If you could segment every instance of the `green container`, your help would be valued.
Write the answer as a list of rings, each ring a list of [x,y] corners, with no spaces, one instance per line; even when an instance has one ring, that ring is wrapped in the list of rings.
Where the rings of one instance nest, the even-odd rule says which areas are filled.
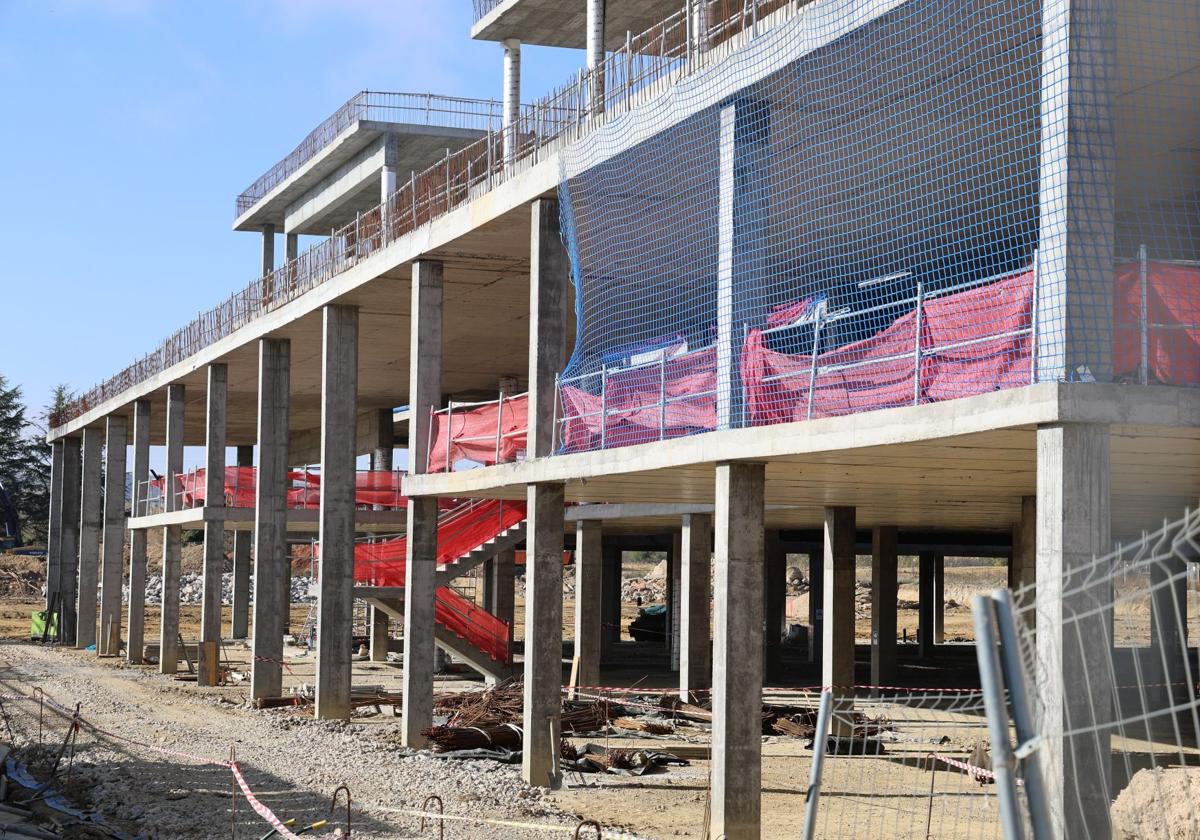
[[[31,639],[42,639],[46,634],[46,630],[48,618],[48,613],[45,611],[35,611],[31,617]],[[58,633],[58,618],[57,614],[49,615],[49,621],[50,625],[49,632],[49,637],[56,638]]]

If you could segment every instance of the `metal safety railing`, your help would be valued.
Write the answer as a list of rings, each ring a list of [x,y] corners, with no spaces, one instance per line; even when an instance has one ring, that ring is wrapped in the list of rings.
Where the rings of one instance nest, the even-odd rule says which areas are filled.
[[[500,4],[501,0],[473,0],[474,20],[476,23],[496,8]]]
[[[442,159],[422,172],[413,174],[386,202],[366,212],[323,241],[248,286],[167,338],[158,348],[74,400],[62,413],[51,417],[52,435],[64,424],[187,359],[194,354],[349,269],[387,245],[523,173],[567,144],[669,89],[684,78],[738,50],[759,34],[768,20],[780,23],[799,13],[806,0],[724,0],[706,6],[709,18],[703,26],[695,25],[697,3],[690,0],[680,10],[638,36],[628,35],[625,46],[608,54],[605,60],[532,105],[521,106],[515,126],[505,127]]]
[[[260,177],[236,198],[235,218],[240,217],[291,175],[333,142],[347,128],[362,120],[493,131],[499,128],[503,105],[495,100],[483,100],[414,93],[362,91],[352,97],[312,131],[294,150]]]

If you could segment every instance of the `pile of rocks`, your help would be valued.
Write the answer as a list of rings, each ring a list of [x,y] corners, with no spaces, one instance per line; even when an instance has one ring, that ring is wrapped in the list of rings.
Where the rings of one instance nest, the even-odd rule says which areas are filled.
[[[197,572],[186,572],[180,576],[180,603],[185,604],[201,604],[203,595],[203,575]],[[317,601],[317,584],[308,577],[293,577],[291,581],[291,603],[305,603]],[[159,605],[162,600],[162,578],[159,573],[147,576],[146,587],[146,604]],[[231,605],[233,592],[233,575],[229,572],[222,574],[222,603]],[[128,583],[123,588],[123,601],[128,602]],[[250,578],[250,594],[253,598],[254,584],[253,577]]]

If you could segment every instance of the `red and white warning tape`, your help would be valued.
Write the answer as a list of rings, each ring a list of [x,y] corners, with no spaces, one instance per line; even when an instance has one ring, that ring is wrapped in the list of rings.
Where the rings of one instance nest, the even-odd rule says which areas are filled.
[[[244,797],[254,810],[275,829],[278,835],[289,840],[299,840],[298,836],[290,831],[276,815],[253,794],[245,780],[236,762],[226,764],[231,770]]]

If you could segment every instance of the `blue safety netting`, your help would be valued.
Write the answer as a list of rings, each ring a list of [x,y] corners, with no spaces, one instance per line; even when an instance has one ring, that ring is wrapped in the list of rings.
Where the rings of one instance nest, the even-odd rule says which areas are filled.
[[[563,450],[595,449],[725,428],[793,421],[944,400],[1047,381],[1200,382],[1200,272],[1186,261],[1200,258],[1199,4],[1177,0],[1149,5],[1073,4],[1075,19],[1058,19],[1054,4],[1013,0],[920,0],[851,3],[818,1],[786,6],[744,42],[696,52],[696,69],[664,93],[608,120],[562,153],[561,216],[576,289],[578,341],[559,385],[559,444]]]

